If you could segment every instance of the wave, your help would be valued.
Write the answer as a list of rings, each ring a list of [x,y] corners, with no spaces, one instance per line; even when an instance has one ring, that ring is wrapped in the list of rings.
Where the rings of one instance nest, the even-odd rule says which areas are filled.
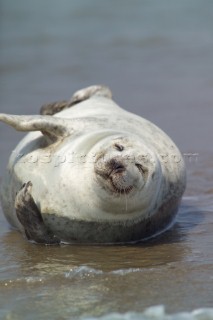
[[[109,275],[107,274],[124,275],[130,273],[136,272],[140,272],[143,270],[139,268],[134,268],[120,269],[107,272],[97,269],[92,268],[87,266],[79,266],[81,267],[76,267],[69,270],[69,272],[65,273],[65,277],[67,278],[84,277],[98,275],[102,274]]]
[[[165,307],[162,305],[158,306],[153,306],[149,308],[145,309],[144,313],[128,312],[123,314],[117,313],[110,313],[106,315],[99,317],[85,317],[80,319],[82,320],[213,320],[213,308],[204,308],[196,309],[190,312],[182,312],[174,314],[167,314],[165,311]]]
[[[64,272],[63,272],[51,275],[30,276],[11,279],[4,279],[0,280],[0,288],[3,287],[8,287],[16,285],[19,286],[26,284],[37,284],[51,282],[53,278],[56,279],[60,279],[60,281],[66,281],[66,279],[80,279],[102,275],[104,276],[111,275],[123,276],[130,273],[138,272],[142,272],[143,269],[139,268],[135,268],[119,269],[111,271],[105,271],[98,269],[93,268],[85,265],[85,266],[74,267],[69,270],[70,271]]]

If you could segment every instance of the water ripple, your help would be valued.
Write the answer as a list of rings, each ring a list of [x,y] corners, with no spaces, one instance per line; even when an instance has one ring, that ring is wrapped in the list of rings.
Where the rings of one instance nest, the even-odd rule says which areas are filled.
[[[69,270],[69,272],[65,273],[65,277],[67,278],[84,277],[93,276],[103,274],[120,275],[124,275],[135,272],[140,272],[143,270],[140,268],[135,268],[121,269],[115,270],[108,272],[103,272],[102,270],[96,269],[86,266],[79,266],[81,267],[76,267]]]

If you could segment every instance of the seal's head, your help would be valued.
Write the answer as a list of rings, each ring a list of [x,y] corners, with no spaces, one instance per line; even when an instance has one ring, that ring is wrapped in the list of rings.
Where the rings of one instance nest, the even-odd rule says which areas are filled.
[[[134,191],[134,189],[141,189],[144,185],[147,178],[148,169],[146,165],[139,160],[136,156],[134,148],[127,139],[122,138],[118,138],[112,141],[112,145],[107,146],[103,152],[99,156],[95,164],[95,171],[100,181],[101,179],[106,190],[113,193],[124,194],[128,194]]]
[[[160,164],[155,154],[147,147],[145,142],[133,135],[118,135],[114,136],[108,137],[99,142],[100,146],[98,146],[99,152],[97,152],[94,165],[95,176],[99,191],[98,192],[100,196],[104,199],[104,207],[111,212],[113,207],[114,212],[121,213],[124,202],[128,197],[128,212],[145,209],[146,211],[158,192],[161,175],[161,171]]]

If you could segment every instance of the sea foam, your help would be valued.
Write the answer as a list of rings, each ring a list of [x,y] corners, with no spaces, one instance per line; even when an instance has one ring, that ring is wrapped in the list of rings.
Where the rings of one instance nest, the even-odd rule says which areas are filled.
[[[110,313],[106,315],[99,317],[85,317],[80,319],[82,320],[213,320],[213,308],[204,308],[196,309],[190,312],[182,312],[174,314],[168,314],[165,312],[165,308],[162,304],[158,306],[153,306],[146,309],[143,313],[129,312],[121,314],[122,313]]]

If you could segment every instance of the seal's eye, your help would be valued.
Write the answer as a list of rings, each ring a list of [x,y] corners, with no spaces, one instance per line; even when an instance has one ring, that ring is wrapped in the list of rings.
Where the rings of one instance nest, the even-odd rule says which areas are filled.
[[[120,151],[120,152],[124,150],[124,147],[121,145],[116,143],[114,146],[115,146],[116,150]]]
[[[140,171],[143,175],[146,171],[142,165],[138,163],[135,164],[139,171]]]

